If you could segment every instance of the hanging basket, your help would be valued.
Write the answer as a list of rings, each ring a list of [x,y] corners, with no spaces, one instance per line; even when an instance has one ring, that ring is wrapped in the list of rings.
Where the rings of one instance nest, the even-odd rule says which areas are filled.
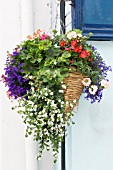
[[[67,87],[64,91],[64,95],[65,101],[68,101],[68,104],[66,105],[65,112],[71,111],[73,110],[75,106],[77,106],[79,99],[83,90],[83,86],[82,81],[85,76],[82,75],[82,73],[75,71],[76,72],[71,72],[70,70],[69,75],[69,76],[64,79],[64,83],[66,86]]]

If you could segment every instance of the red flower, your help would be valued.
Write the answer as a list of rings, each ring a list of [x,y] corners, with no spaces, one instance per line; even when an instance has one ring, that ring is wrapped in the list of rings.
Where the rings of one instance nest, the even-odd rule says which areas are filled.
[[[91,62],[92,62],[92,58],[89,58],[88,61]]]
[[[81,58],[86,58],[87,54],[86,50],[83,50],[79,56]]]
[[[72,49],[68,48],[65,48],[66,51],[70,51]]]
[[[73,50],[76,52],[80,53],[82,50],[82,44],[80,44],[80,46],[75,47]]]
[[[87,51],[87,56],[90,56],[90,52]]]
[[[81,58],[85,58],[90,56],[90,52],[89,52],[85,50],[83,50],[79,56]]]
[[[63,47],[67,44],[66,43],[63,39],[60,43],[60,46]]]
[[[79,40],[75,40],[71,42],[71,45],[72,49],[75,49],[76,45],[77,47],[78,41]]]
[[[73,64],[73,60],[70,60],[70,64]]]

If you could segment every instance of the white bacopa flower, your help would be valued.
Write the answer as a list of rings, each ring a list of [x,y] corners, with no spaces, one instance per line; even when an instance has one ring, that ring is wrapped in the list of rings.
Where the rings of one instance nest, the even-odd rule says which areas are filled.
[[[66,105],[70,104],[68,103],[70,102],[66,101]]]
[[[31,87],[31,90],[34,92],[35,91],[34,87]]]
[[[33,85],[33,82],[29,82],[30,85]]]
[[[54,100],[52,100],[51,105],[51,106],[56,107],[56,103],[55,105]]]
[[[55,43],[54,47],[59,48],[60,46],[56,44]]]
[[[38,108],[34,108],[34,111],[38,110],[36,109]]]
[[[33,113],[30,113],[30,116],[33,116]]]
[[[62,114],[57,114],[58,119],[59,118],[62,118]]]
[[[62,101],[61,104],[64,104],[64,101]]]
[[[42,113],[45,113],[46,109],[45,111],[45,108],[43,108]]]
[[[34,76],[29,76],[29,79],[32,79],[33,77]]]
[[[66,89],[66,85],[64,83],[62,86],[63,89]]]
[[[55,65],[58,63],[55,61],[54,64]]]
[[[50,92],[50,95],[53,95],[53,92]]]
[[[70,102],[70,107],[74,108],[73,107],[73,104],[71,103]]]
[[[46,91],[45,96],[48,96],[48,93]]]
[[[59,90],[59,93],[64,93],[64,91],[63,90]]]
[[[56,110],[53,112],[58,113],[58,111]]]
[[[76,38],[77,37],[77,33],[74,31],[72,31],[67,34],[67,38],[71,40],[72,38]]]
[[[91,87],[89,89],[90,94],[96,95],[94,94],[97,92],[98,88],[96,85],[91,85]]]
[[[31,105],[35,104],[31,101],[28,101],[29,106],[30,105]]]
[[[65,114],[68,116],[70,116],[70,113],[68,112]]]
[[[78,102],[75,100],[77,99],[73,100],[73,104],[74,103]]]

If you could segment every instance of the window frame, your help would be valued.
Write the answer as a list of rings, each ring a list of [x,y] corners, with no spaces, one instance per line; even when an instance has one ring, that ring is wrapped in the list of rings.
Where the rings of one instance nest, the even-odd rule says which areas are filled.
[[[74,1],[72,9],[72,28],[75,29],[73,28],[81,29],[83,31],[83,35],[87,35],[86,36],[91,32],[93,33],[93,36],[89,39],[98,40],[113,40],[113,24],[94,24],[84,23],[84,0],[74,0]]]

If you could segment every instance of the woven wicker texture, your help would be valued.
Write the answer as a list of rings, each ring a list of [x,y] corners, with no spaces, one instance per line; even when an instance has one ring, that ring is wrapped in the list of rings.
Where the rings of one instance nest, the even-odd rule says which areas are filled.
[[[67,88],[64,90],[64,94],[65,100],[69,102],[69,103],[66,107],[65,112],[72,111],[77,104],[83,90],[83,86],[82,81],[84,77],[80,72],[70,72],[68,78],[67,76],[64,80],[64,84],[65,84]],[[73,107],[71,106],[70,105],[71,102],[73,105]]]

